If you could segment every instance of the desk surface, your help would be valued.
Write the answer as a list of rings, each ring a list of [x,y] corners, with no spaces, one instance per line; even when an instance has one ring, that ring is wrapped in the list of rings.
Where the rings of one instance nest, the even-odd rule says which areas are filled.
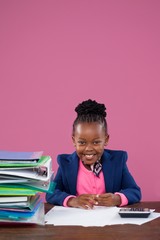
[[[0,240],[23,240],[27,239],[34,240],[48,240],[52,239],[57,240],[97,240],[101,239],[108,240],[133,240],[131,239],[138,240],[160,240],[160,218],[159,218],[142,225],[128,225],[130,224],[122,225],[117,225],[101,227],[95,227],[63,226],[59,226],[47,225],[43,226],[37,225],[0,225]],[[160,212],[160,202],[142,202],[131,206],[136,207],[143,207],[154,208],[158,212]],[[53,206],[49,204],[45,204],[46,213],[49,209]]]

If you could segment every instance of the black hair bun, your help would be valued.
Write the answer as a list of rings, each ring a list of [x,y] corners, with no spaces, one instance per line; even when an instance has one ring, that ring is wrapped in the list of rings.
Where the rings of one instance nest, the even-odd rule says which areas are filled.
[[[106,110],[105,112],[106,108],[104,104],[102,104],[98,103],[94,100],[89,99],[89,100],[84,101],[78,105],[75,109],[76,113],[77,111],[78,116],[82,115],[86,115],[93,114],[100,115],[104,117],[106,117]]]

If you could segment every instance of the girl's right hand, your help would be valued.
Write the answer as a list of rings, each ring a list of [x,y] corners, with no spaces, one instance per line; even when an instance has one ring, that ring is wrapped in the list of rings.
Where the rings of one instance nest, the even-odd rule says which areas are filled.
[[[95,194],[83,194],[76,197],[73,197],[69,198],[68,202],[67,203],[68,207],[82,208],[85,209],[92,209],[94,205],[96,205],[99,203],[95,200],[96,196]]]

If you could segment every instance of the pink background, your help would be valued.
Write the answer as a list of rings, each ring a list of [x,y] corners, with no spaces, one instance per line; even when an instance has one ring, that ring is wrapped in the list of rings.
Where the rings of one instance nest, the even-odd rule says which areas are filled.
[[[108,121],[110,137],[109,149],[122,149],[127,151],[129,155],[128,165],[132,174],[142,189],[143,200],[160,200],[160,92],[160,0],[67,0],[0,0],[0,150],[33,151],[43,150],[45,155],[51,155],[53,159],[53,170],[57,170],[56,156],[60,153],[69,153],[74,151],[71,139],[72,122],[76,116],[74,110],[75,106],[82,101],[91,98],[106,104],[108,113]]]

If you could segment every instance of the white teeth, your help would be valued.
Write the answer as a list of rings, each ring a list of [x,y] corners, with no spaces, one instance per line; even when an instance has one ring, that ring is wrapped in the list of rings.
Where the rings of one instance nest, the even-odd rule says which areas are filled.
[[[95,155],[91,154],[93,155],[89,154],[86,154],[85,156],[86,158],[90,159]]]
[[[85,156],[93,156],[93,154],[85,154]]]

